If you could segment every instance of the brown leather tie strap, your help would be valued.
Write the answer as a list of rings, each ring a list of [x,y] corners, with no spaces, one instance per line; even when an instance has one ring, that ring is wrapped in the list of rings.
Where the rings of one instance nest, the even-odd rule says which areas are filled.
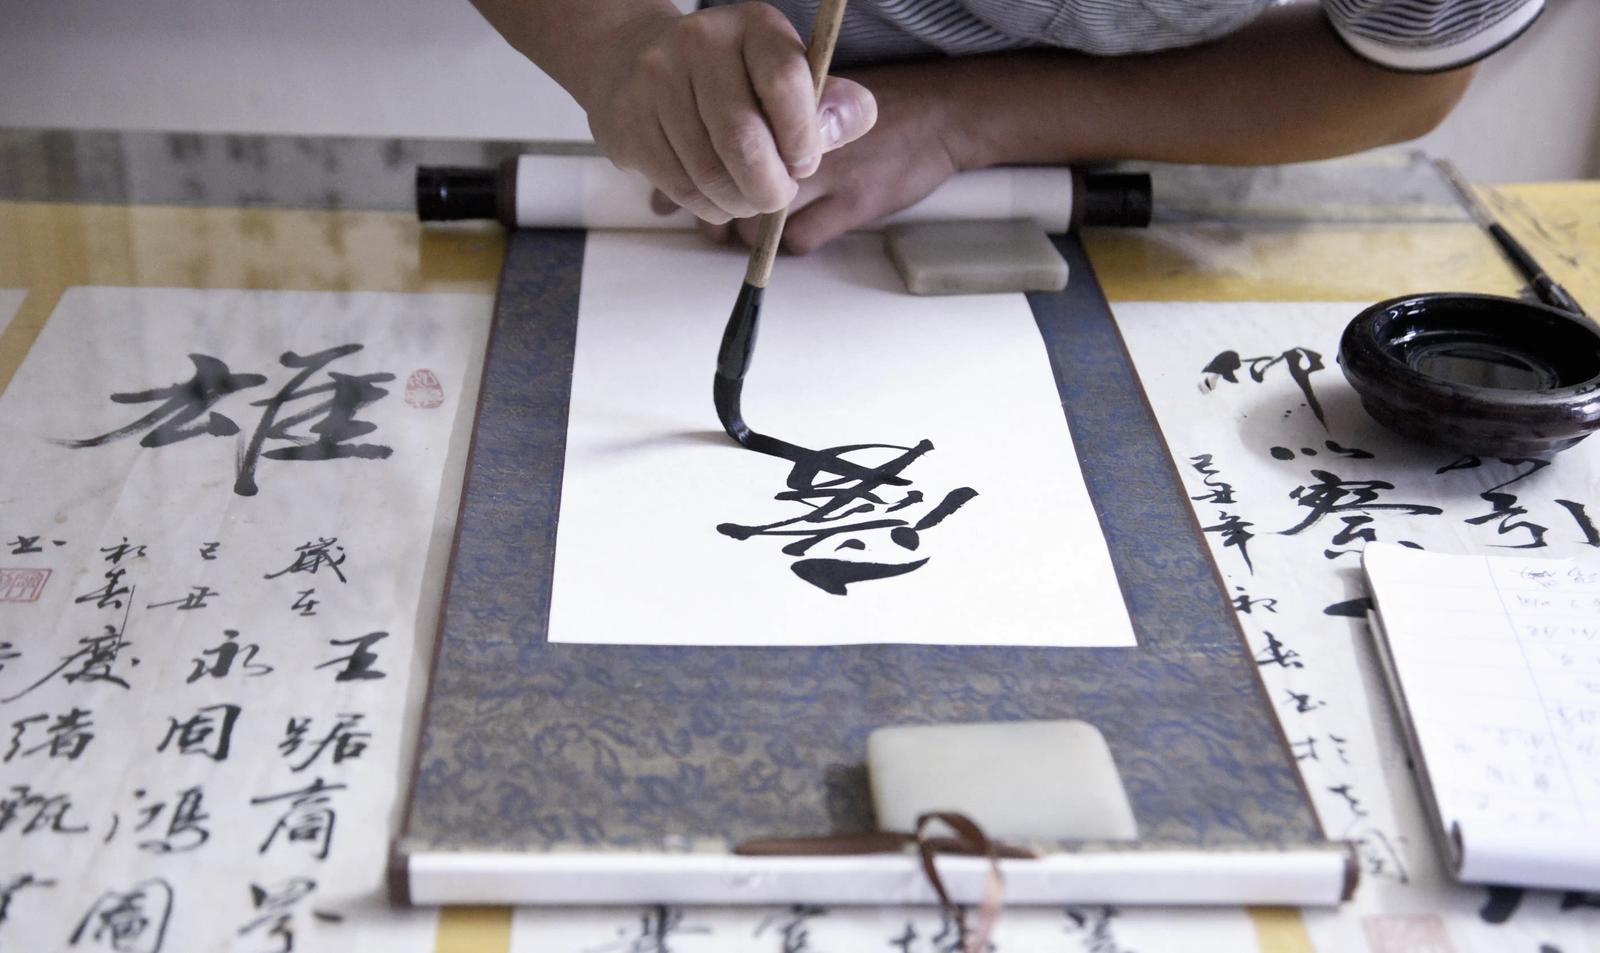
[[[991,841],[978,825],[965,815],[954,812],[929,812],[917,817],[915,836],[924,872],[940,901],[943,912],[954,920],[965,953],[984,953],[988,947],[989,939],[1003,906],[1003,882],[999,867],[998,845]],[[952,902],[937,869],[934,859],[936,839],[927,836],[927,826],[937,820],[956,832],[955,842],[964,848],[961,853],[987,855],[990,865],[979,907],[979,919],[976,931],[968,932],[963,909]]]

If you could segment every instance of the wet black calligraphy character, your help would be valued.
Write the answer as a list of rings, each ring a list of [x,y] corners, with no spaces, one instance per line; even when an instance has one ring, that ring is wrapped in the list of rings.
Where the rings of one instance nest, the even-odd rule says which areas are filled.
[[[60,758],[70,761],[76,761],[94,737],[93,722],[89,711],[73,707],[68,713],[55,716],[53,723],[47,713],[20,719],[12,723],[13,734],[10,746],[0,764],[41,753],[50,758]],[[42,736],[43,740],[29,746],[24,745],[24,735]],[[32,727],[40,730],[31,733]]]
[[[371,737],[371,731],[355,730],[365,716],[358,713],[340,713],[335,723],[319,738],[310,738],[312,718],[289,718],[284,740],[277,745],[285,758],[291,758],[298,754],[302,755],[299,765],[291,765],[291,771],[298,772],[313,764],[326,753],[331,764],[357,759],[365,750]]]
[[[89,909],[70,936],[71,946],[112,951],[116,953],[161,953],[173,906],[173,889],[165,879],[153,878],[138,883],[124,891],[109,891],[101,895]]]
[[[176,606],[178,611],[185,611],[207,608],[206,600],[221,594],[205,585],[192,586],[189,594],[178,599],[146,605],[146,609],[152,609]]]
[[[1322,356],[1317,352],[1301,346],[1277,354],[1242,359],[1237,351],[1227,350],[1216,355],[1203,369],[1202,390],[1209,391],[1215,389],[1218,379],[1239,384],[1238,371],[1247,365],[1250,378],[1257,383],[1263,382],[1268,371],[1277,366],[1282,365],[1306,399],[1306,403],[1321,424],[1326,427],[1323,410],[1311,386],[1310,374],[1324,369]]]
[[[351,442],[376,430],[376,424],[355,420],[361,409],[387,395],[388,391],[376,385],[394,380],[393,373],[350,375],[329,371],[330,383],[307,387],[307,381],[331,362],[362,350],[362,344],[347,344],[304,356],[289,351],[280,356],[280,364],[300,371],[272,397],[251,404],[263,408],[261,419],[240,460],[234,492],[248,497],[258,493],[254,473],[258,456],[276,460],[317,461],[348,458],[387,459],[392,453],[392,448],[380,444]],[[286,404],[325,396],[306,409],[278,419]],[[268,439],[286,442],[289,446],[262,451]],[[314,440],[295,433],[301,425],[315,435]]]
[[[281,835],[286,843],[302,845],[311,851],[316,860],[324,860],[330,851],[337,817],[332,805],[331,793],[345,789],[346,784],[327,784],[319,777],[306,787],[283,793],[251,798],[251,804],[256,805],[287,801],[287,806],[258,849],[258,854],[265,854]]]
[[[833,543],[833,554],[866,551],[865,534],[886,531],[890,542],[904,551],[915,552],[921,547],[922,535],[955,513],[979,494],[967,486],[952,490],[915,522],[892,515],[926,502],[921,491],[908,489],[899,499],[887,499],[886,487],[908,487],[911,481],[900,474],[934,447],[927,439],[913,447],[883,444],[861,444],[814,451],[790,446],[787,457],[793,465],[786,482],[788,488],[773,499],[805,506],[805,514],[763,525],[718,524],[717,532],[739,541],[761,536],[793,538],[780,550],[787,556],[804,557],[791,564],[791,570],[800,578],[830,594],[846,595],[851,584],[900,576],[922,567],[928,559],[884,562],[834,556],[807,556],[819,544]],[[882,456],[886,451],[890,458],[874,466],[851,458]]]
[[[323,538],[296,547],[296,557],[288,566],[278,572],[267,574],[262,578],[273,579],[292,573],[305,573],[315,575],[320,568],[327,567],[343,584],[346,579],[340,568],[347,558],[343,547],[338,545],[338,537]]]
[[[169,728],[155,751],[164,753],[171,744],[180,755],[199,755],[217,762],[225,761],[229,753],[232,733],[241,710],[240,706],[231,704],[215,704],[199,708],[194,715],[182,720],[169,716]]]
[[[1291,742],[1291,748],[1297,762],[1308,760],[1315,761],[1319,760],[1316,751],[1316,738],[1309,736],[1301,740]]]
[[[43,831],[59,834],[80,834],[89,830],[87,825],[72,825],[66,817],[73,807],[70,794],[47,794],[34,791],[29,785],[11,785],[6,794],[0,794],[0,835],[15,830],[21,837]]]
[[[0,672],[4,671],[7,662],[17,659],[22,657],[22,653],[16,649],[12,642],[0,641]]]
[[[257,374],[234,374],[224,362],[203,354],[190,354],[189,358],[195,368],[195,375],[187,381],[141,392],[113,393],[109,400],[123,404],[161,403],[155,410],[122,428],[85,440],[63,441],[67,446],[78,448],[97,447],[147,430],[139,445],[149,448],[158,448],[200,435],[227,436],[238,434],[241,430],[233,420],[211,409],[220,401],[233,393],[265,383],[268,378]]]
[[[385,678],[387,673],[378,670],[374,667],[379,660],[378,654],[370,649],[371,645],[388,637],[389,633],[385,631],[376,631],[353,639],[343,640],[329,640],[329,644],[335,646],[354,646],[350,653],[317,665],[318,670],[343,663],[344,667],[335,675],[335,682],[374,680]]]
[[[238,630],[228,629],[223,631],[224,641],[216,647],[202,650],[200,655],[211,657],[209,662],[204,658],[191,659],[192,669],[185,683],[192,683],[204,677],[225,678],[231,673],[236,662],[244,677],[259,677],[270,673],[275,669],[271,666],[253,661],[260,650],[256,643],[241,644],[238,640],[239,634]]]
[[[204,542],[199,550],[200,558],[204,561],[214,561],[218,558],[217,554],[220,548],[220,542],[215,541],[211,542]]]

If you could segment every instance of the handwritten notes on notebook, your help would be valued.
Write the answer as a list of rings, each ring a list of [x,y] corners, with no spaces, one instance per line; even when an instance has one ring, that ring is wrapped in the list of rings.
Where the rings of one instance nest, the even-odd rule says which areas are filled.
[[[1600,562],[1439,554],[1374,543],[1365,549],[1364,570],[1380,616],[1378,640],[1424,787],[1446,837],[1457,875],[1462,881],[1591,890],[1600,888]]]

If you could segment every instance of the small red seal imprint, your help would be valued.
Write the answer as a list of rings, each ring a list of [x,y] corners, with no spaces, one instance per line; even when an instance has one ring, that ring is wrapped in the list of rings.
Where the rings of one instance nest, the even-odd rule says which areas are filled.
[[[18,569],[0,568],[0,603],[11,602],[34,602],[38,600],[51,573],[51,569]]]
[[[435,374],[429,369],[419,369],[411,373],[407,381],[404,398],[405,402],[414,408],[429,409],[440,406],[444,399],[443,388]]]

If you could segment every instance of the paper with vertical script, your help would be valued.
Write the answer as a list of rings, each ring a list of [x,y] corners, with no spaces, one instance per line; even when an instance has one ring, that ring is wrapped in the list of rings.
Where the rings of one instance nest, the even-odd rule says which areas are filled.
[[[1114,305],[1116,320],[1180,472],[1313,802],[1330,836],[1353,841],[1361,854],[1363,885],[1343,915],[1303,914],[1319,951],[1367,948],[1363,922],[1403,931],[1412,912],[1427,930],[1465,942],[1496,950],[1506,943],[1507,926],[1487,916],[1482,891],[1460,888],[1436,862],[1430,833],[1398,738],[1388,721],[1364,620],[1369,605],[1359,566],[1360,550],[1371,541],[1405,542],[1454,551],[1523,551],[1540,556],[1579,557],[1600,548],[1600,442],[1590,439],[1552,458],[1478,458],[1406,441],[1381,427],[1366,414],[1335,361],[1341,331],[1364,304],[1357,302],[1129,302]],[[1529,897],[1520,920],[1531,948],[1594,928],[1593,912]]]
[[[485,296],[74,288],[64,294],[0,405],[0,779],[0,949],[209,950],[213,949],[432,950],[432,915],[390,912],[379,891],[409,738],[406,698],[414,663],[428,647],[414,638],[430,599],[424,577],[453,429],[471,402],[491,304]]]
[[[1365,549],[1363,565],[1382,623],[1379,635],[1397,697],[1418,752],[1418,776],[1426,783],[1459,875],[1464,881],[1600,891],[1600,562],[1440,554],[1377,543]]]
[[[744,262],[737,252],[707,247],[694,236],[595,234],[586,248],[548,638],[556,642],[781,645],[888,642],[1005,645],[1133,645],[1134,639],[1093,506],[1084,487],[1045,349],[1022,295],[921,298],[906,295],[875,237],[853,235],[812,256],[783,261],[766,293],[758,349],[744,391],[744,414],[753,427],[817,453],[798,463],[740,449],[718,430],[710,399],[713,359]]]

